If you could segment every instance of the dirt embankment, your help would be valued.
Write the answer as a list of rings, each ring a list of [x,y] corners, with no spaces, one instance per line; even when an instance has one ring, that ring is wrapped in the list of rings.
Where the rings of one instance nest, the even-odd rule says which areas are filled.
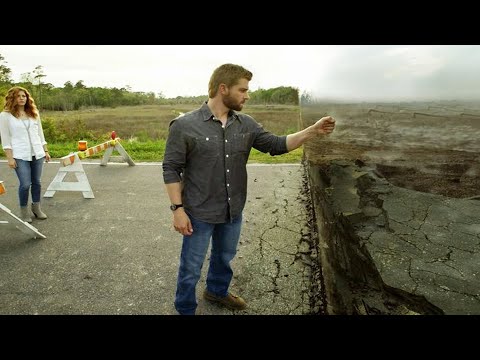
[[[355,177],[371,172],[362,178],[381,187],[389,184],[410,190],[453,198],[468,199],[480,199],[480,114],[480,105],[452,102],[443,104],[422,103],[386,104],[320,104],[302,107],[302,119],[305,127],[327,114],[336,117],[337,124],[335,132],[330,136],[311,142],[305,146],[305,155],[313,201],[317,204],[316,221],[320,229],[319,250],[325,285],[330,302],[327,307],[329,313],[396,314],[437,314],[443,312],[422,296],[389,287],[382,279],[374,261],[362,245],[361,229],[370,226],[368,222],[382,217],[382,197],[371,198],[370,185],[361,187]],[[331,185],[342,183],[337,178],[351,176],[338,170],[343,167],[356,168],[352,173],[352,183],[341,191],[335,192]],[[348,201],[352,201],[352,207],[362,207],[361,216],[344,216],[345,211],[339,215],[336,202],[348,207]],[[375,224],[388,227],[388,216],[384,216],[386,224]],[[351,192],[352,198],[343,195]]]
[[[378,105],[372,104],[321,104],[302,108],[302,119],[305,126],[312,124],[316,119],[327,114],[333,115],[337,121],[336,131],[327,138],[312,142],[305,147],[308,159],[313,163],[322,163],[336,159],[358,161],[373,166],[394,185],[414,190],[458,198],[470,197],[480,195],[480,128],[480,104],[452,102],[443,104],[433,103],[411,103]]]

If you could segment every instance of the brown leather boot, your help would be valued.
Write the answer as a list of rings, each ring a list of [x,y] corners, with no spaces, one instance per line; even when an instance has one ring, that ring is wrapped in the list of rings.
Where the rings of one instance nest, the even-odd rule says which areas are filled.
[[[207,290],[205,290],[203,295],[206,300],[222,305],[232,310],[242,310],[246,309],[247,305],[245,301],[245,300],[238,296],[234,295],[230,293],[225,297],[219,297],[211,293]]]

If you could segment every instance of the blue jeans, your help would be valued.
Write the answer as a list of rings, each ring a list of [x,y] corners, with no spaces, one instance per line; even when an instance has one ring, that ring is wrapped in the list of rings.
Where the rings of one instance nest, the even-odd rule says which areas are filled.
[[[235,257],[239,240],[242,221],[242,214],[229,223],[213,224],[200,221],[190,216],[193,229],[192,235],[183,237],[183,244],[182,246],[175,301],[175,308],[180,314],[187,315],[194,315],[197,306],[196,295],[196,285],[201,275],[201,271],[209,245],[211,238],[212,243],[209,267],[206,282],[208,291],[213,294],[220,297],[224,297],[228,295],[228,289],[232,278],[233,272],[230,265],[230,261]]]
[[[20,206],[24,207],[28,205],[29,193],[31,189],[32,202],[40,202],[41,188],[41,178],[45,157],[36,160],[33,156],[32,161],[28,161],[17,159],[15,159],[17,166],[15,170],[20,183],[18,193]]]

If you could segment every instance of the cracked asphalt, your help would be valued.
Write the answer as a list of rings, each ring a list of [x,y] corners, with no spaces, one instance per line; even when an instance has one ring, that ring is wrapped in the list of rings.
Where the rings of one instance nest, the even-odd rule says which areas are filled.
[[[95,199],[84,199],[81,192],[59,191],[51,198],[42,198],[43,207],[49,218],[44,221],[34,220],[33,224],[47,239],[34,239],[14,228],[4,225],[0,229],[0,314],[138,314],[171,315],[176,314],[173,304],[181,242],[181,236],[173,230],[168,198],[164,189],[160,164],[138,164],[133,167],[123,163],[110,163],[106,166],[99,166],[99,162],[83,161],[83,166],[95,195]],[[244,311],[230,311],[204,301],[201,297],[204,288],[207,261],[197,287],[199,315],[232,314],[244,315],[257,314],[267,315],[308,314],[311,310],[311,295],[310,272],[312,268],[311,236],[308,223],[309,212],[308,195],[303,193],[302,165],[253,165],[248,165],[249,189],[244,215],[244,224],[237,255],[233,262],[234,274],[231,289],[246,299],[249,307]],[[8,168],[5,161],[0,161],[0,180],[4,181],[7,192],[0,197],[0,202],[18,215],[17,202],[17,180],[13,171]],[[60,164],[54,161],[45,165],[42,196],[58,171]],[[70,173],[63,181],[77,181]],[[7,217],[2,211],[0,221]]]
[[[327,165],[309,168],[314,186],[312,190],[319,227],[323,225],[319,248],[323,254],[320,258],[326,282],[328,313],[393,314],[423,314],[480,315],[480,279],[478,270],[480,239],[480,203],[476,197],[459,199],[409,190],[392,185],[372,167],[357,165],[349,161],[334,160]],[[350,290],[341,289],[340,283],[350,283]]]

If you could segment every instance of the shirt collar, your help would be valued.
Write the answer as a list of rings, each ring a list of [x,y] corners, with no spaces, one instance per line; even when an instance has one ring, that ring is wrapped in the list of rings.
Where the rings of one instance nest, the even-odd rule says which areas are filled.
[[[203,121],[207,121],[213,118],[214,116],[207,104],[207,102],[206,100],[200,109],[201,112],[203,117]],[[229,118],[233,116],[234,118],[235,119],[241,120],[237,112],[231,109],[229,110],[228,116]]]

